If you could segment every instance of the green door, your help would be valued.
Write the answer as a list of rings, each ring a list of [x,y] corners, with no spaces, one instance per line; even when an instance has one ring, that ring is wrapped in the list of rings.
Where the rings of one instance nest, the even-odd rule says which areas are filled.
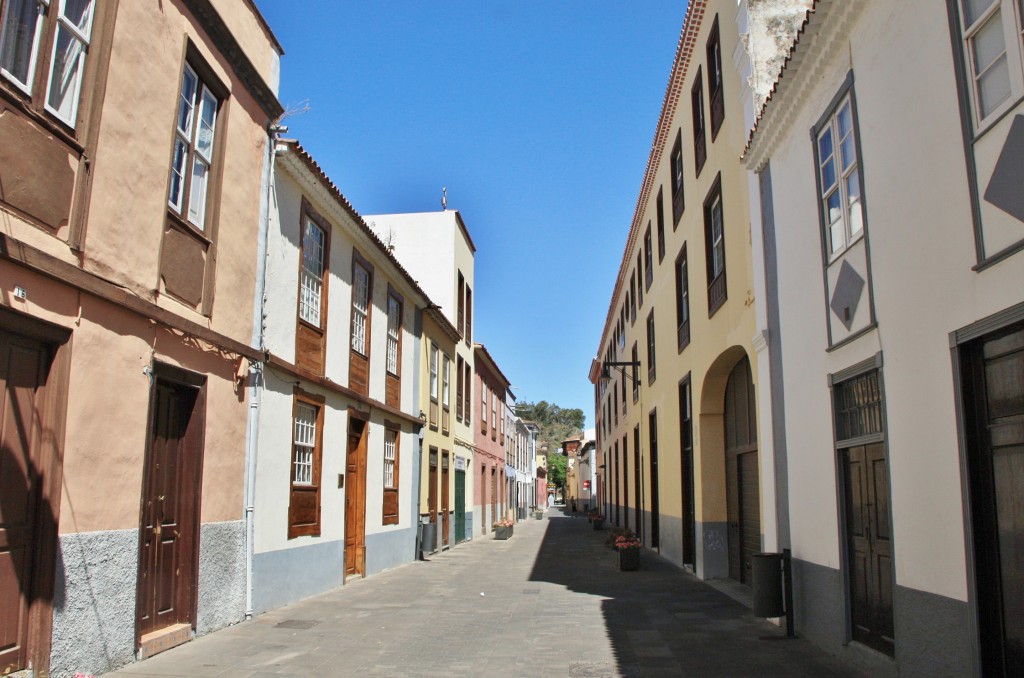
[[[466,475],[464,470],[456,470],[455,475],[455,542],[459,543],[465,540],[465,477]]]

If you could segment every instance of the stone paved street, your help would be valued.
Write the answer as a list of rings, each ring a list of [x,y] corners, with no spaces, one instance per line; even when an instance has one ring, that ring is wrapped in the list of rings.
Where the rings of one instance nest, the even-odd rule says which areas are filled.
[[[527,676],[532,677],[761,676],[812,677],[861,675],[843,667],[804,640],[776,640],[781,630],[752,616],[745,606],[660,559],[656,553],[643,552],[638,572],[620,572],[604,542],[607,532],[595,532],[585,518],[571,518],[554,508],[544,520],[521,522],[508,542],[478,538],[429,559],[362,580],[199,639],[117,672],[127,676]]]

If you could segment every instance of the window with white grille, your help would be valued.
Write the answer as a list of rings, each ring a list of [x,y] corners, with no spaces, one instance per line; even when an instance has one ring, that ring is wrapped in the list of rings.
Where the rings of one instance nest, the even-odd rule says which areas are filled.
[[[218,99],[200,79],[191,65],[186,63],[182,78],[175,129],[175,139],[170,176],[170,188],[168,202],[172,209],[199,230],[204,230],[208,184],[213,157],[216,120],[219,104]]]
[[[851,99],[847,94],[818,134],[817,143],[821,197],[830,257],[838,254],[863,233],[863,215],[857,146]]]
[[[316,427],[318,408],[304,403],[298,402],[296,408],[293,445],[294,443],[292,482],[296,485],[312,485],[316,442]]]
[[[451,362],[449,357],[446,354],[443,358],[442,381],[442,405],[447,410],[450,406],[450,368]]]
[[[970,82],[976,128],[986,126],[1024,93],[1024,54],[1022,40],[1024,25],[1024,3],[1019,0],[960,0],[962,37],[967,71]]]
[[[367,317],[369,305],[370,287],[370,272],[357,262],[353,266],[353,288],[352,292],[353,298],[351,344],[353,350],[362,355],[367,355]]]
[[[398,299],[393,296],[389,296],[388,301],[387,356],[387,371],[394,375],[399,375],[399,343],[401,324],[401,304]]]
[[[432,344],[430,351],[430,399],[436,402],[438,399],[439,377],[438,373],[439,365],[439,351],[437,346]]]
[[[302,249],[302,267],[300,283],[300,291],[299,314],[301,319],[317,327],[321,327],[322,295],[324,264],[325,232],[307,217],[303,228]]]
[[[397,489],[397,475],[396,471],[397,453],[397,444],[398,432],[391,430],[386,430],[385,435],[384,458],[384,487],[388,489]]]

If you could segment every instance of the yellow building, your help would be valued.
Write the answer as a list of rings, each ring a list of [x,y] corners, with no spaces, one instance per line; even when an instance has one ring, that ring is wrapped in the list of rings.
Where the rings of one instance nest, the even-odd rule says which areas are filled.
[[[765,520],[774,521],[774,511],[763,509],[773,501],[772,474],[765,478],[763,445],[759,444],[757,332],[747,173],[741,162],[750,117],[741,102],[750,100],[748,86],[733,65],[735,54],[745,55],[736,23],[736,2],[694,0],[689,5],[599,347],[589,378],[595,383],[598,467],[602,466],[604,514],[609,522],[637,531],[646,546],[705,579],[727,577],[749,585],[751,555],[762,550]]]

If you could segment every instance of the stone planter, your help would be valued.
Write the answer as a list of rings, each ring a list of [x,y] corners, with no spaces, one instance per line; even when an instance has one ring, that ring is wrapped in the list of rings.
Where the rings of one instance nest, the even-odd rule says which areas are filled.
[[[494,528],[494,538],[498,540],[506,540],[510,538],[513,534],[513,529],[512,525],[507,527],[498,527]]]
[[[638,570],[639,566],[640,552],[640,548],[627,548],[617,550],[617,559],[618,569],[624,571],[631,571]]]
[[[594,519],[592,522],[594,531],[598,531],[603,530],[603,520],[599,519]]]
[[[544,512],[539,510],[535,510],[537,511],[534,511],[534,518],[537,520],[542,520],[544,516]]]

